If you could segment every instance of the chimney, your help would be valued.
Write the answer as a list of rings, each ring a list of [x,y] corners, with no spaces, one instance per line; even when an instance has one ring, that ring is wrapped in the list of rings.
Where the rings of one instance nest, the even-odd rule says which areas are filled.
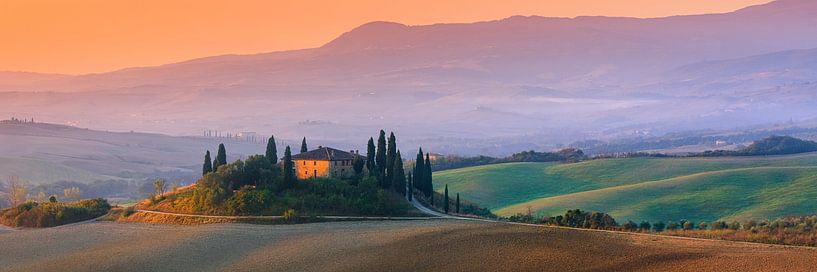
[[[318,149],[322,149],[323,147],[319,145],[318,148]]]

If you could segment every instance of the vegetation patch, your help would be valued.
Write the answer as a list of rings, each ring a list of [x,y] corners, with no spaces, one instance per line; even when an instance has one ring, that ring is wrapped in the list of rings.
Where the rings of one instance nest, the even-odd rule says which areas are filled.
[[[27,202],[11,208],[0,211],[0,223],[8,226],[17,227],[27,227],[36,228],[51,227],[89,220],[106,214],[111,208],[106,199],[89,199],[66,203],[55,202]]]
[[[565,214],[552,217],[537,217],[531,214],[517,214],[503,219],[508,221],[524,223],[577,228],[594,229],[655,234],[710,239],[775,244],[817,247],[817,215],[808,216],[780,218],[772,221],[768,220],[756,221],[752,220],[744,221],[715,221],[711,222],[683,220],[673,221],[645,221],[635,222],[630,220],[620,224],[609,214],[601,212],[589,212],[576,209],[568,210]]]

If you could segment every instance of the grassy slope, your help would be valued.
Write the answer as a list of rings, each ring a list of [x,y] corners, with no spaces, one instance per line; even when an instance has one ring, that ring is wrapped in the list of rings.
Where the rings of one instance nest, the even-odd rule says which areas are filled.
[[[817,166],[817,153],[799,155],[767,157],[666,159],[646,158],[598,160],[575,164],[547,164],[525,163],[494,165],[451,170],[435,173],[435,184],[440,191],[447,183],[452,192],[460,192],[463,198],[483,205],[502,215],[510,215],[519,212],[527,212],[528,206],[537,213],[550,215],[560,213],[569,208],[577,208],[606,211],[621,219],[646,220],[676,220],[684,218],[710,220],[722,218],[762,218],[801,213],[811,213],[817,210],[817,204],[808,205],[806,199],[817,199],[817,191],[813,191],[817,170],[798,168],[802,166]],[[720,204],[723,198],[734,206]],[[731,169],[745,169],[737,171],[723,171]]]
[[[90,182],[96,180],[100,180],[117,179],[117,178],[70,167],[57,163],[48,161],[24,158],[10,158],[0,157],[0,173],[7,174],[4,176],[0,176],[0,180],[5,181],[7,176],[18,176],[23,180],[32,183],[30,185],[53,183],[60,181],[67,181]]]

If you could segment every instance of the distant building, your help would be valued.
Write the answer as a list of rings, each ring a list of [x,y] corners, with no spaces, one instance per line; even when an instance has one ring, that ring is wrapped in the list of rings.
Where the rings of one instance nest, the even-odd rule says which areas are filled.
[[[729,144],[725,141],[723,140],[716,140],[715,142],[715,146],[721,147],[719,146],[725,146]]]
[[[444,158],[444,155],[436,153],[428,153],[428,156],[431,161],[436,161],[436,160]]]
[[[354,176],[353,160],[358,153],[358,151],[347,152],[340,150],[327,147],[319,147],[317,149],[291,156],[295,165],[295,170],[297,178],[301,180],[315,178],[345,178]],[[360,156],[364,161],[366,156]]]

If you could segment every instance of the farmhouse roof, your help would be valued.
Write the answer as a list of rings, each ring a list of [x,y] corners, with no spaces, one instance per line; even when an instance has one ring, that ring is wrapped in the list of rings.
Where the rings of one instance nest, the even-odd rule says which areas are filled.
[[[354,159],[355,154],[348,152],[332,148],[326,147],[320,147],[317,149],[306,152],[298,154],[292,156],[293,160],[322,160],[326,161],[343,160],[350,160]],[[361,159],[365,159],[365,156],[361,156],[360,155]]]

